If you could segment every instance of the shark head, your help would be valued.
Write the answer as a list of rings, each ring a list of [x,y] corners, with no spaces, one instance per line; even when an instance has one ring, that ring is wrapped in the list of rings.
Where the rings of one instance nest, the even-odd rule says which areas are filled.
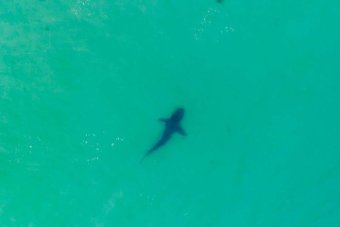
[[[183,117],[185,112],[184,108],[180,108],[182,107],[176,109],[176,110],[173,114],[171,118],[173,119],[171,120],[177,121],[177,122],[181,120]]]

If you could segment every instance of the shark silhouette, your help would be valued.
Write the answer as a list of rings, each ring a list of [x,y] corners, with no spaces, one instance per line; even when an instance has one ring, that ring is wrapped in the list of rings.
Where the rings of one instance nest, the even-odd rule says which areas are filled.
[[[159,119],[160,121],[165,123],[165,128],[161,137],[157,143],[150,149],[149,149],[147,153],[142,157],[141,162],[149,155],[159,148],[164,145],[169,141],[173,134],[177,132],[183,136],[187,135],[183,128],[181,127],[180,123],[182,119],[184,116],[184,112],[185,112],[183,108],[177,108],[174,113],[169,117],[171,118],[161,118]]]

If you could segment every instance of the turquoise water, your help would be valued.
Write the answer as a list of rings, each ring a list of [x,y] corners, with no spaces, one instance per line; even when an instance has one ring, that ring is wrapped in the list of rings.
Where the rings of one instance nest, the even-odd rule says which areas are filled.
[[[0,2],[0,226],[140,226],[144,227],[175,226],[248,226],[333,227],[340,225],[340,63],[340,34],[338,23],[340,19],[340,2],[334,1],[242,1],[226,0],[219,4],[215,1],[190,1],[154,0],[150,1],[106,0],[12,0]],[[189,135],[184,138],[176,134],[167,145],[150,156],[140,165],[139,160],[158,138],[164,128],[157,118],[169,116],[178,105],[186,108],[183,126]]]

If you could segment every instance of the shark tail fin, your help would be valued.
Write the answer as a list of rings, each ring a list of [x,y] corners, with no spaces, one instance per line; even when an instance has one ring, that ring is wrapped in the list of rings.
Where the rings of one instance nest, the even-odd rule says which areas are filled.
[[[140,163],[142,163],[146,157],[150,155],[155,149],[155,147],[152,148],[146,152],[142,158],[141,157]]]
[[[140,160],[140,164],[142,164],[146,156],[145,154]]]
[[[140,164],[142,164],[144,160],[149,154],[149,152],[145,154],[140,160]]]

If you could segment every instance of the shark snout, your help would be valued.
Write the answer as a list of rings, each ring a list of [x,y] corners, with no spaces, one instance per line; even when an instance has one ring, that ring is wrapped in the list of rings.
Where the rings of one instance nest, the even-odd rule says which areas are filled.
[[[184,115],[185,110],[183,109],[185,108],[179,107],[175,112],[173,116],[177,119],[182,119]]]

